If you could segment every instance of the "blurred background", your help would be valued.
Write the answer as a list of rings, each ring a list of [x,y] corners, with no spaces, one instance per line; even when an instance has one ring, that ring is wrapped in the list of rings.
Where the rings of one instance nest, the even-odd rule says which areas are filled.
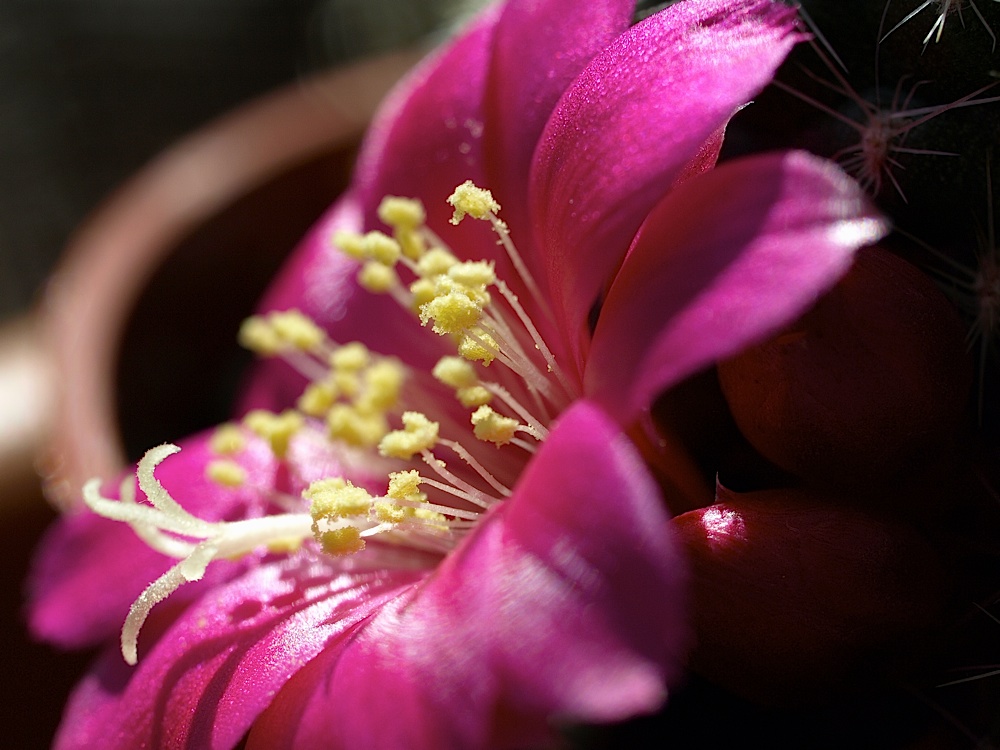
[[[22,414],[9,393],[44,388],[32,359],[34,330],[29,317],[38,306],[46,280],[74,231],[112,191],[159,152],[220,115],[260,95],[320,71],[389,50],[434,43],[475,4],[466,0],[0,0],[0,361],[23,361],[23,367],[0,369],[0,387],[9,397],[0,399],[0,438],[19,418],[31,422],[30,404]],[[46,506],[34,474],[11,468],[0,454],[0,521],[0,635],[7,655],[0,684],[0,712],[6,748],[48,747],[70,688],[94,654],[61,654],[30,639],[22,625],[23,582],[31,552],[55,513]]]
[[[194,128],[250,98],[315,71],[352,59],[423,41],[440,30],[462,9],[460,0],[98,0],[2,0],[0,8],[0,319],[28,308],[70,233],[104,195],[159,151]]]

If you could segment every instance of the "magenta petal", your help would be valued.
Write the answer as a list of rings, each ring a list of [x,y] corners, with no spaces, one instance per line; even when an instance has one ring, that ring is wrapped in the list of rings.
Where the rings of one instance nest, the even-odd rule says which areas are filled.
[[[34,560],[28,581],[30,629],[38,636],[67,647],[90,646],[117,636],[134,599],[176,561],[149,548],[126,524],[111,521],[82,510],[63,517],[49,531]],[[296,495],[313,480],[343,472],[325,442],[310,439],[307,433],[294,442],[290,450],[288,466],[282,468],[264,442],[249,438],[245,449],[234,457],[247,472],[247,483],[241,488],[225,488],[205,478],[206,464],[219,457],[210,450],[209,432],[183,441],[181,452],[166,459],[154,473],[171,495],[192,514],[209,521],[261,516],[269,510],[267,495],[275,489]],[[182,586],[171,599],[171,603],[183,603],[246,569],[246,562],[219,561],[210,566],[202,580]],[[117,497],[116,483],[107,483],[103,490]],[[354,474],[360,484],[370,479],[360,474]]]
[[[682,564],[658,490],[632,444],[599,409],[582,401],[564,414],[521,479],[512,498],[481,522],[473,534],[409,595],[392,601],[348,641],[320,655],[287,684],[252,731],[251,748],[338,748],[381,747],[433,748],[536,747],[551,741],[551,720],[612,721],[658,708],[679,672],[686,631]]]
[[[352,187],[307,234],[264,297],[260,310],[298,309],[310,316],[338,342],[361,341],[377,352],[394,355],[421,368],[429,367],[443,351],[438,337],[421,329],[414,316],[386,295],[370,294],[356,283],[358,264],[333,248],[332,239],[337,230],[364,231],[382,227],[376,209],[386,194],[420,198],[427,208],[429,226],[473,257],[500,257],[493,233],[473,221],[456,228],[447,224],[453,210],[445,201],[457,185],[469,179],[482,181],[481,133],[483,125],[483,99],[496,11],[485,14],[449,46],[421,63],[394,89],[371,126],[356,169]],[[240,408],[287,408],[305,385],[303,378],[279,361],[259,363],[245,386]]]
[[[593,339],[585,377],[585,390],[626,424],[660,392],[716,360],[729,356],[770,334],[802,313],[848,269],[855,250],[880,238],[888,226],[875,212],[855,182],[831,163],[799,152],[754,156],[730,162],[685,183],[661,202],[643,227],[604,304]]]
[[[569,343],[578,356],[585,349],[587,312],[623,258],[631,239],[650,209],[686,170],[731,115],[765,86],[799,36],[794,31],[794,9],[768,0],[684,0],[632,27],[589,65],[558,104],[536,150],[529,188],[536,236],[546,251],[547,274]]]
[[[328,329],[346,318],[351,305],[361,294],[355,279],[358,264],[333,249],[331,239],[338,230],[361,232],[364,228],[361,204],[350,190],[334,203],[299,243],[294,253],[270,285],[259,307],[263,311],[297,308],[312,317],[317,323]],[[340,336],[348,339],[350,334]]]
[[[451,208],[444,202],[455,186],[468,178],[477,179],[483,174],[481,141],[485,84],[498,12],[496,8],[476,18],[473,24],[449,45],[421,62],[391,93],[370,128],[357,167],[354,180],[366,222],[375,223],[378,203],[386,193],[418,197],[436,202],[427,206],[430,226],[439,230],[451,215]]]
[[[393,195],[420,198],[427,212],[427,224],[463,257],[496,259],[500,268],[507,269],[506,255],[497,245],[495,236],[485,224],[468,221],[455,228],[448,223],[454,211],[446,200],[457,186],[469,179],[481,185],[486,175],[483,161],[484,97],[495,28],[500,10],[499,5],[478,16],[472,25],[448,46],[421,63],[394,91],[371,126],[355,172],[354,187],[361,205],[366,228],[378,229],[377,207],[384,196]]]
[[[561,95],[589,61],[629,27],[635,4],[635,0],[590,0],[568,9],[564,0],[511,0],[505,4],[497,26],[488,83],[484,137],[484,149],[488,173],[488,186],[502,204],[504,218],[514,229],[530,227],[525,191],[532,155],[547,120]],[[530,238],[521,239],[515,235],[523,253]],[[536,273],[543,269],[532,264]]]
[[[67,647],[90,646],[117,635],[133,601],[151,581],[159,577],[174,561],[149,548],[127,525],[111,521],[82,510],[63,517],[48,532],[34,560],[28,581],[30,626],[36,635]],[[174,491],[191,512],[208,520],[238,517],[255,508],[260,515],[260,499],[256,491],[224,489],[204,477],[204,465],[213,458],[208,445],[208,433],[185,441],[181,453],[165,461],[155,474],[169,491]],[[253,481],[265,484],[273,483],[275,464],[273,457],[260,443],[254,443],[245,452],[243,463]],[[226,563],[209,570],[205,580],[188,586],[177,595],[182,599],[233,574],[240,567]],[[103,489],[117,497],[117,484],[108,482]]]
[[[98,747],[124,750],[141,747],[233,748],[276,692],[296,671],[330,643],[349,634],[375,610],[421,577],[415,572],[339,574],[330,566],[287,559],[283,564],[264,564],[229,584],[215,587],[165,632],[130,675],[108,653],[95,672],[81,684],[72,698],[56,746],[61,749]]]

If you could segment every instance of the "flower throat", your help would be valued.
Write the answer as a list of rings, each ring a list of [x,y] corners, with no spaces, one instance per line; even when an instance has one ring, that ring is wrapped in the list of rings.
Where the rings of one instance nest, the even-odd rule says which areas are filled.
[[[137,503],[131,476],[122,481],[119,501],[101,496],[99,480],[90,480],[83,489],[85,503],[98,515],[127,523],[152,549],[181,560],[145,589],[133,604],[122,630],[122,653],[129,665],[137,662],[137,636],[151,609],[185,583],[201,579],[212,560],[239,558],[260,549],[289,555],[306,546],[334,557],[362,555],[373,557],[403,547],[432,560],[454,548],[487,510],[509,496],[514,482],[540,442],[545,440],[551,420],[569,404],[576,392],[527,309],[497,273],[492,260],[463,261],[425,224],[426,212],[418,200],[387,196],[377,213],[393,234],[338,232],[332,241],[337,250],[360,262],[357,281],[369,293],[387,295],[413,315],[414,326],[429,326],[449,347],[428,373],[372,351],[359,342],[334,343],[314,321],[295,309],[248,317],[239,333],[241,344],[263,357],[280,357],[309,380],[294,408],[279,414],[258,410],[216,431],[209,445],[215,457],[204,468],[209,480],[233,491],[249,482],[240,458],[250,434],[264,440],[277,460],[285,461],[294,439],[322,441],[346,471],[377,468],[387,479],[385,489],[337,475],[312,482],[297,498],[267,489],[269,503],[287,511],[233,522],[209,522],[191,515],[179,505],[153,475],[157,465],[180,448],[168,444],[149,450],[138,464],[136,478],[149,503]],[[552,320],[548,305],[512,241],[491,193],[466,181],[449,197],[455,226],[467,216],[489,222],[531,302],[530,309]]]

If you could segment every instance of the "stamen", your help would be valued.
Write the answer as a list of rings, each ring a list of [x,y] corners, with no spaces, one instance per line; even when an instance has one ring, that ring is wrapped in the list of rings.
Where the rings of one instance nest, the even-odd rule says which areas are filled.
[[[452,449],[458,456],[462,460],[466,463],[502,496],[508,498],[511,494],[511,490],[503,484],[491,473],[477,461],[465,447],[456,441],[448,440],[442,440],[441,443]]]
[[[133,604],[122,631],[122,653],[131,665],[136,661],[138,634],[152,608],[184,583],[200,579],[213,560],[241,557],[257,550],[291,554],[312,537],[311,549],[337,558],[362,552],[398,555],[391,547],[446,554],[482,518],[482,512],[511,495],[511,489],[489,469],[501,465],[504,477],[515,475],[525,457],[507,445],[532,453],[546,436],[550,409],[558,412],[574,392],[529,314],[507,284],[497,277],[493,260],[460,260],[424,223],[427,217],[419,201],[387,196],[378,213],[394,234],[338,232],[334,241],[345,254],[359,262],[358,282],[368,291],[388,294],[438,334],[450,336],[458,355],[439,359],[432,376],[452,389],[457,400],[472,413],[468,423],[456,418],[456,408],[439,402],[441,391],[428,372],[410,369],[397,360],[371,352],[361,343],[336,344],[316,323],[295,309],[249,317],[240,329],[240,342],[262,356],[279,356],[309,379],[294,409],[277,414],[261,410],[248,413],[239,425],[224,425],[211,437],[210,448],[217,458],[206,462],[203,472],[221,487],[240,487],[248,481],[247,468],[233,459],[244,450],[250,431],[264,440],[277,460],[286,459],[292,440],[334,441],[338,462],[350,476],[366,476],[379,465],[389,473],[386,495],[381,498],[339,476],[312,482],[297,498],[275,490],[251,493],[260,496],[259,511],[283,509],[288,512],[233,522],[208,522],[186,512],[154,477],[155,466],[180,448],[166,444],[148,452],[139,463],[135,476],[149,503],[137,503],[134,481],[122,482],[119,501],[101,497],[99,481],[84,487],[84,501],[97,514],[129,524],[151,548],[181,560],[146,588]],[[497,213],[501,209],[490,193],[467,182],[452,194],[455,224],[465,215],[490,221],[525,284],[547,315],[547,308]],[[469,450],[458,440],[440,438],[441,426],[450,434],[493,442],[504,453],[497,464]],[[432,450],[441,444],[468,467],[455,474]],[[492,382],[481,382],[476,362],[487,368],[496,358],[507,367]],[[416,459],[417,454],[437,478],[426,478],[413,468],[388,472]],[[490,286],[497,288],[506,305],[493,303]],[[422,411],[403,410],[408,402],[427,409],[437,422]],[[495,399],[503,404],[503,414],[488,405]],[[414,275],[404,284],[396,273]],[[524,398],[535,402],[531,410],[521,403]],[[410,565],[427,565],[420,555]],[[367,473],[350,473],[363,466]]]
[[[466,492],[464,499],[483,508],[488,508],[495,504],[495,500],[447,470],[447,464],[428,450],[422,450],[421,455],[425,463],[440,476],[457,489]]]
[[[324,417],[334,405],[339,394],[339,390],[331,380],[327,380],[320,382],[313,382],[308,384],[296,403],[296,408],[305,414],[317,418]]]
[[[496,216],[491,214],[489,218],[494,230],[498,236],[514,267],[532,298],[549,319],[553,318],[549,305],[512,241],[507,225]]]
[[[535,326],[533,322],[520,304],[517,297],[502,280],[498,280],[496,286],[525,327],[536,347],[542,354],[548,366],[548,370],[557,377],[567,393],[571,393],[572,389],[567,378],[558,365],[554,356]]]
[[[500,447],[510,442],[517,430],[519,423],[514,419],[500,415],[487,405],[479,407],[470,419],[474,427],[474,434],[480,440],[491,442]]]
[[[248,413],[243,420],[243,424],[250,430],[268,442],[272,451],[277,458],[283,459],[287,452],[291,439],[304,425],[304,420],[301,414],[292,410],[287,410],[279,415],[265,410],[255,410]]]
[[[551,383],[519,348],[495,329],[481,323],[479,327],[488,338],[467,329],[465,334],[484,349],[488,346],[488,341],[493,341],[496,348],[494,353],[496,358],[522,378],[528,387],[532,388],[541,394],[552,403],[559,403]]]
[[[210,440],[210,449],[215,453],[219,455],[226,456],[237,454],[243,450],[245,446],[245,441],[243,432],[239,426],[230,423],[222,425],[215,430]]]
[[[378,294],[389,293],[396,289],[401,289],[399,279],[393,268],[377,261],[368,261],[362,267],[358,275],[358,282],[367,291]]]
[[[154,476],[154,468],[167,457],[179,451],[176,445],[162,445],[147,452],[140,461],[136,473],[140,487],[153,506],[137,504],[131,482],[127,480],[122,485],[121,500],[113,500],[100,495],[100,480],[92,480],[85,485],[83,493],[85,503],[97,514],[110,519],[128,522],[146,542],[159,551],[182,557],[181,561],[148,586],[132,605],[123,627],[121,641],[123,657],[131,666],[137,662],[137,637],[152,608],[186,582],[200,580],[210,562],[219,558],[239,558],[259,548],[277,544],[285,548],[296,546],[311,535],[312,518],[306,514],[289,514],[248,519],[235,522],[206,522],[191,515],[176,502]],[[202,540],[196,544],[172,538],[165,532]]]
[[[379,205],[378,216],[383,222],[397,230],[402,229],[414,230],[423,225],[426,219],[426,212],[420,201],[396,196],[386,196]]]
[[[456,188],[447,201],[455,210],[450,223],[457,226],[467,214],[476,219],[486,219],[492,214],[494,215],[499,212],[501,207],[494,199],[490,191],[477,187],[470,179]]]
[[[242,486],[245,482],[247,477],[245,469],[239,464],[231,460],[216,460],[207,464],[205,472],[207,477],[212,481],[220,485],[232,488]]]
[[[477,361],[482,363],[484,367],[488,367],[499,355],[499,347],[497,343],[490,335],[479,328],[475,328],[465,332],[456,349],[462,357],[470,361]]]
[[[417,453],[428,452],[438,441],[439,423],[430,421],[423,413],[409,411],[403,413],[402,418],[404,429],[391,432],[384,437],[378,446],[380,454],[387,457],[410,459]]]
[[[460,519],[475,521],[481,518],[481,512],[462,510],[450,506],[427,502],[428,501],[414,501],[402,499],[393,499],[393,503],[399,505],[416,509],[422,509],[434,512],[443,516],[453,516]],[[424,480],[431,486],[436,486],[440,484],[431,480]],[[452,523],[445,518],[442,522],[450,524]]]
[[[518,446],[527,452],[533,454],[537,451],[537,447],[533,444],[522,439],[514,437],[508,442],[512,445]],[[524,426],[519,426],[518,431],[530,434]]]
[[[491,382],[482,383],[482,387],[495,395],[515,412],[533,429],[535,437],[539,440],[543,440],[548,436],[548,431],[539,420],[534,417],[529,410],[525,407],[504,388],[499,384]]]

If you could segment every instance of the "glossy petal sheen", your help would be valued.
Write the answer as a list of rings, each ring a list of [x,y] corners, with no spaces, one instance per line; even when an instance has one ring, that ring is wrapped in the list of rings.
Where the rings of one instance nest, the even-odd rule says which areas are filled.
[[[769,334],[798,315],[845,273],[858,246],[877,240],[886,230],[886,223],[876,215],[858,186],[834,165],[800,152],[756,156],[727,163],[687,182],[665,198],[650,217],[609,292],[596,329],[585,379],[585,390],[626,423],[657,394],[716,360],[732,355]]]
[[[547,717],[608,721],[656,709],[679,672],[685,637],[682,564],[657,490],[632,444],[598,409],[582,401],[565,413],[520,481],[514,496],[488,518],[409,598],[392,601],[348,642],[326,651],[288,683],[252,731],[251,748],[320,748],[394,747],[425,748],[533,747],[551,740]]]
[[[55,747],[65,750],[99,747],[120,750],[142,747],[225,749],[236,744],[271,697],[299,668],[331,642],[345,637],[378,607],[423,575],[415,572],[337,574],[331,567],[298,559],[262,565],[229,584],[217,586],[179,619],[129,673],[122,669],[120,653],[110,654],[75,691]]]
[[[696,158],[732,114],[767,84],[798,36],[793,30],[794,10],[781,4],[756,0],[685,0],[631,28],[592,62],[559,102],[538,146],[529,189],[537,239],[545,248],[548,277],[569,344],[581,360],[586,338],[585,322],[588,312],[621,261],[632,238],[651,208]]]

